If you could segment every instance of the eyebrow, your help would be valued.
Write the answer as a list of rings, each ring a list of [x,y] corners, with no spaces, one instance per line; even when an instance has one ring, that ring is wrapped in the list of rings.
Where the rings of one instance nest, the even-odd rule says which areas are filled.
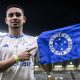
[[[17,13],[22,14],[20,12],[10,12],[12,13],[8,13],[11,14]]]
[[[14,13],[12,12],[7,15],[10,16],[11,15],[12,17],[15,13],[17,16],[21,16],[21,13],[20,12],[16,12]]]

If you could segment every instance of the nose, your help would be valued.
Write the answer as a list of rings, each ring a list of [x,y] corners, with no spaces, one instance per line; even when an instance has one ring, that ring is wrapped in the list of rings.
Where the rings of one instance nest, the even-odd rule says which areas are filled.
[[[13,19],[16,19],[17,17],[14,13]]]
[[[15,15],[13,15],[12,20],[12,22],[18,22],[17,16]]]

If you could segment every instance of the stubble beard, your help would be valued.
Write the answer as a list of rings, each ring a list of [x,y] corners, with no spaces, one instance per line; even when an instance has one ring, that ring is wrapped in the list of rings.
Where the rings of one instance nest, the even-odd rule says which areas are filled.
[[[19,29],[21,27],[18,26],[16,27],[11,27],[14,29]]]
[[[19,26],[16,24],[15,24],[11,27],[14,29],[19,29],[21,27]]]

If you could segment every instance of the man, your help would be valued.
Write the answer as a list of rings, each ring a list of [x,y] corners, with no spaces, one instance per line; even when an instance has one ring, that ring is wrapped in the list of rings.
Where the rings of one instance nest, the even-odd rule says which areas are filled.
[[[9,33],[8,34],[4,36],[0,36],[0,64],[1,80],[35,80],[34,75],[34,55],[36,54],[37,50],[37,37],[34,37],[26,35],[23,32],[23,25],[26,21],[26,17],[24,16],[24,12],[22,8],[20,6],[16,5],[11,5],[13,6],[10,6],[7,8],[5,21],[8,26]]]

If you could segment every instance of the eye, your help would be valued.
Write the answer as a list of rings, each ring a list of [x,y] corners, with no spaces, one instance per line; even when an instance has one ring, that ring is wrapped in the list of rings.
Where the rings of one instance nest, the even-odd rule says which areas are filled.
[[[15,14],[11,13],[7,15],[10,17],[14,17],[12,16]]]
[[[8,17],[13,17],[15,14],[16,17],[20,17],[21,15],[22,14],[17,12],[15,13],[10,13],[9,12]]]
[[[16,13],[16,17],[20,17],[21,15],[21,13]]]

